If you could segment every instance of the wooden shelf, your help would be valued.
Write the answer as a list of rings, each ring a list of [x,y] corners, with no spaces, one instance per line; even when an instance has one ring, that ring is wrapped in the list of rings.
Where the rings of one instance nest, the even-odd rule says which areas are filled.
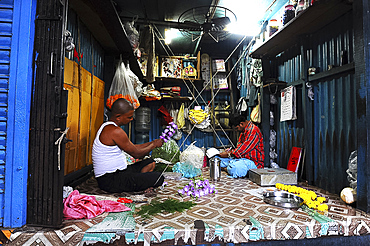
[[[148,101],[144,98],[146,97],[140,97],[139,100],[143,102],[147,102],[162,101],[169,101],[180,102],[187,101],[191,101],[194,99],[191,97],[182,96],[180,97],[163,97],[159,100]]]
[[[268,57],[273,58],[290,47],[294,46],[302,35],[314,33],[328,24],[338,18],[352,9],[352,4],[347,0],[320,0],[305,10],[300,14],[294,18],[285,25],[271,37],[261,45],[253,50],[250,57],[257,58]]]
[[[311,82],[323,79],[326,79],[333,76],[353,70],[354,72],[355,68],[355,64],[354,63],[350,63],[339,67],[335,67],[330,70],[325,71],[318,73],[314,75],[309,75],[308,77],[308,81]]]
[[[220,131],[231,132],[235,130],[228,128],[225,129],[225,127],[223,130],[219,128],[215,128],[215,131]]]
[[[221,92],[225,93],[229,93],[233,92],[229,89],[213,89],[214,93],[215,91],[219,93]]]
[[[170,81],[175,82],[201,82],[205,81],[201,79],[185,78],[180,78],[164,77],[157,77],[156,76],[155,81],[163,81],[172,82]]]
[[[223,109],[217,110],[219,109],[214,109],[215,112],[230,112],[233,110],[231,109]]]
[[[188,97],[182,96],[180,97],[162,97],[162,99],[160,100],[165,101],[192,101],[193,99],[192,97]]]

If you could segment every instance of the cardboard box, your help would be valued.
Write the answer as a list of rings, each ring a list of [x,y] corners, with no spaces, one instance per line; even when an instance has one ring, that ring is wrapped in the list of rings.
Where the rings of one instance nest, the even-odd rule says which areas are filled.
[[[266,168],[262,169],[250,169],[249,172],[249,176],[250,180],[256,183],[261,186],[273,186],[277,183],[280,183],[292,185],[296,185],[297,183],[297,173],[288,170],[283,168]]]

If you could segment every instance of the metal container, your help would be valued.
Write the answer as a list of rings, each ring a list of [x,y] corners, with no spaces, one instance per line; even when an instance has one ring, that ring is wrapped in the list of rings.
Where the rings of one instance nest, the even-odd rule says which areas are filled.
[[[263,194],[264,198],[264,202],[277,206],[287,208],[296,208],[300,207],[303,203],[303,199],[297,196],[290,193],[279,191],[275,191],[271,192],[268,192]]]
[[[213,181],[219,181],[221,176],[221,170],[220,159],[214,157],[210,159],[210,179]]]
[[[261,186],[275,186],[276,183],[293,184],[297,184],[297,173],[288,170],[283,168],[265,168],[263,169],[250,169],[249,172],[249,179],[254,182]]]

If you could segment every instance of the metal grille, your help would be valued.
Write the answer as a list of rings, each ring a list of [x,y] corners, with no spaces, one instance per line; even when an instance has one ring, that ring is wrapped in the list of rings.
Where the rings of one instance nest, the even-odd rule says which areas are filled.
[[[35,61],[32,102],[31,108],[30,131],[29,170],[28,204],[27,219],[27,223],[31,225],[53,226],[57,226],[61,224],[63,216],[62,190],[64,179],[64,144],[61,145],[61,152],[58,156],[58,146],[54,144],[66,127],[66,94],[63,90],[63,67],[64,57],[63,42],[64,19],[66,6],[65,5],[66,1],[53,0],[55,1],[38,0],[36,26],[34,56]]]

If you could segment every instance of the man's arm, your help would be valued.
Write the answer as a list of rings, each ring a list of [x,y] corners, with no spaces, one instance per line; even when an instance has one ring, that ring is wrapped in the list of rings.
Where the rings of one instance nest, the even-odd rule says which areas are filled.
[[[115,128],[104,129],[102,134],[104,133],[104,135],[108,134],[109,138],[115,143],[113,144],[118,146],[118,147],[126,152],[135,158],[142,158],[155,148],[160,147],[162,146],[163,142],[163,140],[159,139],[154,140],[151,142],[143,144],[138,145],[134,145],[129,139],[125,131],[119,127],[113,127]],[[110,130],[106,132],[104,132],[106,130]],[[105,127],[106,128],[109,126]]]
[[[230,157],[232,153],[232,151],[230,148],[225,150],[219,154],[220,157],[225,158]]]
[[[242,142],[238,143],[237,147],[232,151],[232,154],[236,156],[237,158],[241,158],[243,156],[247,153],[248,153],[256,147],[258,143],[259,138],[258,135],[255,130],[249,132],[244,142]]]

